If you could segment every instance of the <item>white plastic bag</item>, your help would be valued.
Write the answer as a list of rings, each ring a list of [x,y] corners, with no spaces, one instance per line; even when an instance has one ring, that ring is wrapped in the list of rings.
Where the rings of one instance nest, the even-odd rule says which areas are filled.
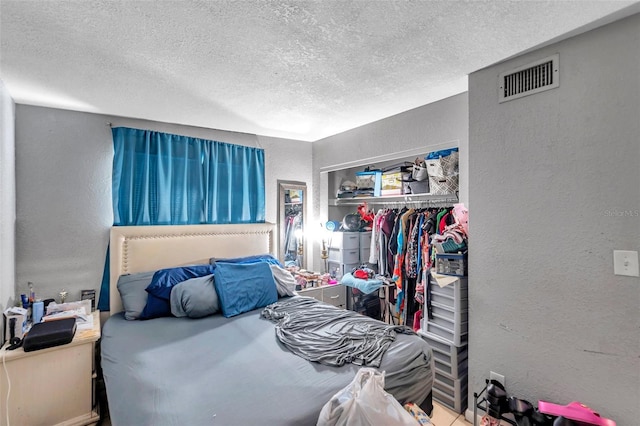
[[[415,426],[419,423],[400,404],[392,395],[384,391],[384,374],[372,368],[360,368],[352,382],[333,396],[323,407],[320,413],[317,424],[319,426],[366,426],[397,425]]]

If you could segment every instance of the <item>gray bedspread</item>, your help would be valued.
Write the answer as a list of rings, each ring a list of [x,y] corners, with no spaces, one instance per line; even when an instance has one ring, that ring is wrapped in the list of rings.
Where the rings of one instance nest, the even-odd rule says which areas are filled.
[[[147,321],[126,321],[122,313],[112,316],[104,325],[101,343],[101,361],[107,392],[111,421],[114,426],[153,425],[314,425],[322,406],[338,391],[352,381],[359,366],[352,363],[337,367],[304,360],[283,346],[275,336],[274,324],[260,316],[262,308],[231,318],[215,315],[200,319],[178,318],[160,318]],[[433,376],[431,353],[427,343],[417,336],[399,334],[382,357],[379,369],[386,372],[386,389],[401,402],[412,401],[420,404],[431,391]]]
[[[276,322],[276,336],[289,350],[305,359],[327,365],[340,366],[349,363],[371,367],[379,367],[383,355],[399,333],[406,334],[415,334],[411,328],[405,326],[389,325],[377,320],[363,316],[353,311],[340,309],[330,305],[317,302],[314,298],[299,297],[283,299],[266,307],[261,316]]]

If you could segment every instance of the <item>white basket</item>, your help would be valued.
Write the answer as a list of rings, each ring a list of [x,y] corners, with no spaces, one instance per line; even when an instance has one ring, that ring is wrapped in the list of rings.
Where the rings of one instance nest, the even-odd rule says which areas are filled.
[[[449,155],[435,159],[426,159],[426,166],[429,176],[446,176],[457,175],[459,171],[459,152],[453,152]]]
[[[430,194],[436,195],[455,194],[459,189],[459,178],[458,174],[448,176],[440,175],[433,175],[429,174],[429,184]]]

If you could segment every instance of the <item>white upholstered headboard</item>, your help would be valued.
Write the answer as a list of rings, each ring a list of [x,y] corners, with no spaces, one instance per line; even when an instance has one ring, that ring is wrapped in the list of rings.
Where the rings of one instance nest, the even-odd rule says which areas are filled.
[[[117,288],[117,282],[120,275],[131,273],[150,271],[187,264],[206,263],[211,257],[236,257],[270,253],[276,255],[276,226],[270,223],[261,223],[257,224],[195,225],[149,226],[119,226],[111,228],[110,243],[110,315],[123,311],[121,300]]]

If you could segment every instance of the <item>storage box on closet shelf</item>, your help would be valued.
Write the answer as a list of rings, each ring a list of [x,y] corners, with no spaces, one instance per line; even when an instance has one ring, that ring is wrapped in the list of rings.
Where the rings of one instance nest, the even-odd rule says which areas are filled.
[[[425,158],[427,171],[429,178],[429,183],[430,193],[436,195],[440,195],[456,193],[459,189],[459,178],[458,174],[459,166],[459,160],[458,147],[449,149],[431,152]]]
[[[459,253],[437,253],[436,256],[435,268],[437,273],[444,275],[458,276],[463,277],[467,275],[467,251]]]
[[[382,178],[381,195],[403,195],[403,189],[402,172],[393,172],[391,173],[383,173]]]
[[[381,195],[384,196],[403,195],[405,192],[405,183],[411,179],[412,167],[412,163],[408,162],[401,162],[403,163],[395,164],[384,169],[383,170],[381,181]]]
[[[428,174],[425,160],[421,158],[416,158],[412,164],[410,174],[407,176],[403,176],[404,184],[404,194],[429,194],[429,185]]]
[[[358,191],[367,191],[369,195],[376,196],[381,196],[382,176],[382,171],[378,170],[366,170],[364,171],[355,173],[356,177],[356,186]]]

